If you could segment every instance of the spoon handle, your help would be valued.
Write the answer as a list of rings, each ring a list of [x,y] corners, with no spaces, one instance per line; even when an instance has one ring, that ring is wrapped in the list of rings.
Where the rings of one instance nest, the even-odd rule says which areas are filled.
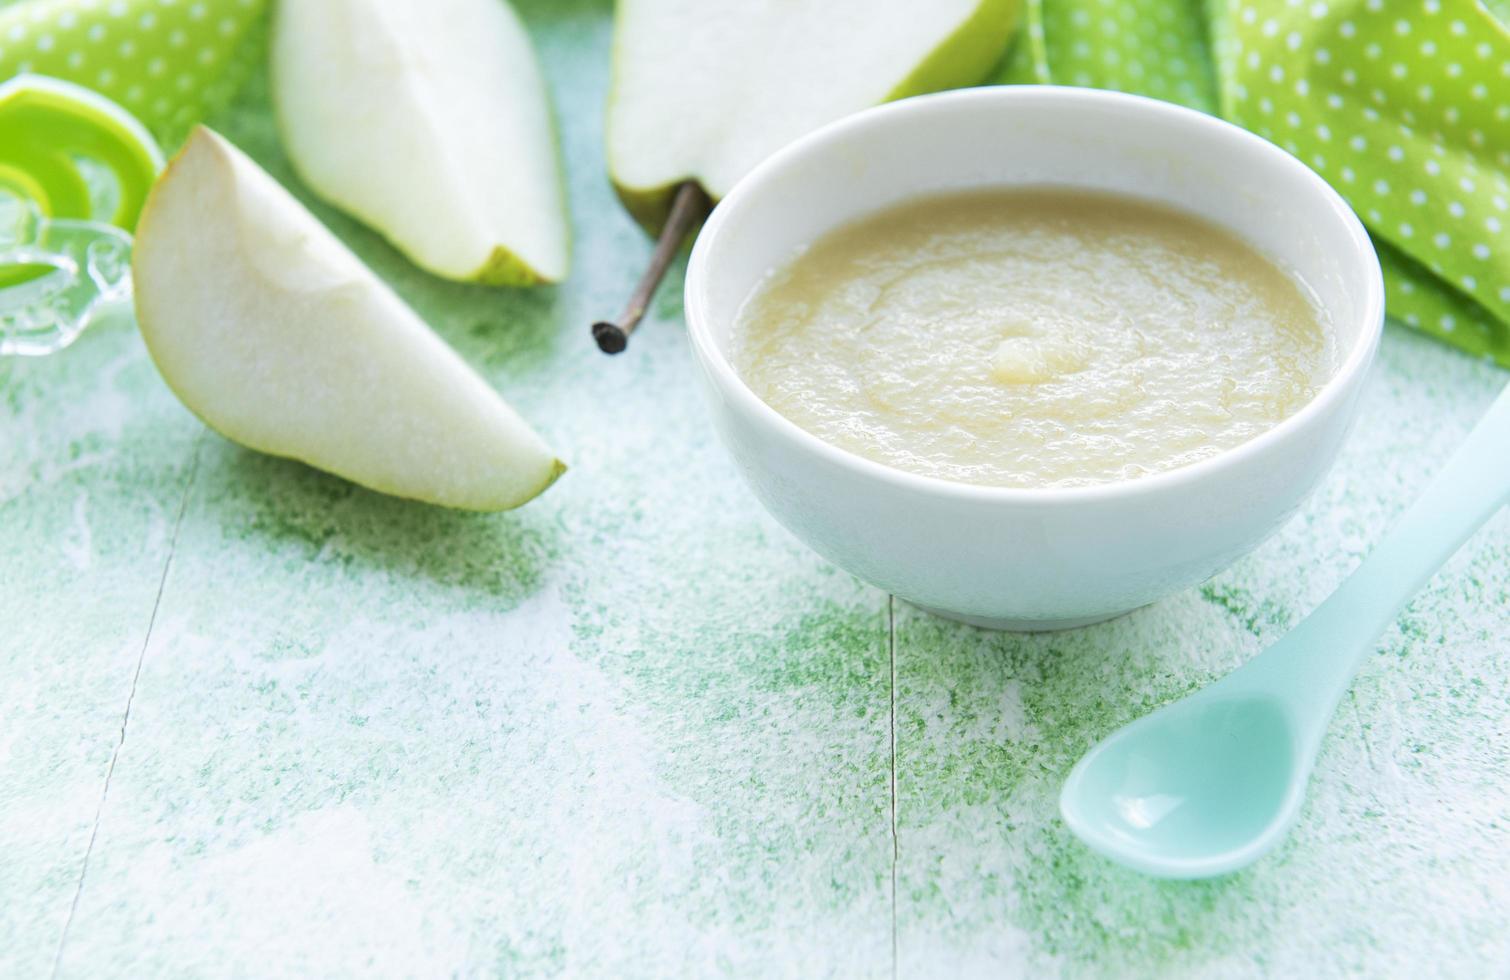
[[[1304,641],[1284,644],[1295,656],[1284,673],[1300,672],[1312,697],[1336,701],[1365,657],[1374,649],[1374,639],[1396,618],[1409,600],[1458,548],[1510,498],[1510,388],[1506,387],[1438,474],[1354,572],[1291,634]]]

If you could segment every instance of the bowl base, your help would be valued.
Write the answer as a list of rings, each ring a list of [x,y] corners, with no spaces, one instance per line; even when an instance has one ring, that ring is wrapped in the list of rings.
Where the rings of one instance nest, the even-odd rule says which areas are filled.
[[[989,630],[1016,632],[1052,632],[1078,628],[1104,622],[1129,613],[1131,609],[1108,614],[1079,618],[1041,620],[983,617],[962,614],[917,604],[912,605],[933,615]]]

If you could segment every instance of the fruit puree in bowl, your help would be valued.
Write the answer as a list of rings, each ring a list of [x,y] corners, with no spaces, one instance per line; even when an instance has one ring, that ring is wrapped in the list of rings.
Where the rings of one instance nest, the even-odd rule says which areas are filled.
[[[735,325],[733,360],[750,388],[782,415],[834,446],[903,470],[961,482],[1008,487],[1076,486],[1135,478],[1205,459],[1263,432],[1308,402],[1333,371],[1328,319],[1305,283],[1225,229],[1165,205],[1126,196],[1043,186],[977,190],[925,196],[876,212],[821,236],[763,279],[741,308]]]

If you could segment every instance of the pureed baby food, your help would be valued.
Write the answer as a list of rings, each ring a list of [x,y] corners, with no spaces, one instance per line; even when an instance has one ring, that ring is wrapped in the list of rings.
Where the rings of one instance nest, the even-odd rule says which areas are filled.
[[[1136,478],[1200,460],[1252,438],[1297,411],[1324,384],[1334,367],[1329,324],[1303,284],[1235,236],[1204,221],[1165,206],[1126,197],[1042,187],[964,192],[914,199],[829,232],[766,277],[745,301],[735,325],[734,363],[751,388],[778,412],[829,443],[899,469],[960,482],[1009,487],[1073,486]]]

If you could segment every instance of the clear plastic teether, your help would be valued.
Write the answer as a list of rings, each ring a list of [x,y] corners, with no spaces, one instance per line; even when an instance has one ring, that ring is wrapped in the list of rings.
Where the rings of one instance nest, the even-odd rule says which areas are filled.
[[[65,81],[33,75],[19,75],[0,83],[0,355],[43,355],[62,349],[79,336],[104,304],[130,299],[131,232],[162,161],[162,154],[150,134],[127,111],[93,91]]]
[[[129,299],[131,290],[130,269],[131,235],[112,225],[93,221],[45,218],[33,202],[0,190],[0,355],[44,355],[71,344],[104,304]]]

